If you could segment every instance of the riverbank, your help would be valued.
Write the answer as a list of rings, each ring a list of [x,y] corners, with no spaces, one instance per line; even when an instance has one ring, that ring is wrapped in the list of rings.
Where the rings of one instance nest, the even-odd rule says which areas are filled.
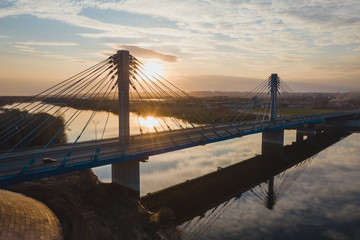
[[[154,223],[151,219],[151,215],[143,210],[139,205],[137,196],[134,192],[112,183],[101,183],[91,170],[82,171],[54,177],[46,178],[37,181],[22,183],[5,188],[14,192],[19,192],[38,200],[48,206],[59,219],[63,230],[64,240],[84,239],[91,240],[105,239],[109,240],[128,239],[161,239],[157,234],[160,228],[159,224]]]

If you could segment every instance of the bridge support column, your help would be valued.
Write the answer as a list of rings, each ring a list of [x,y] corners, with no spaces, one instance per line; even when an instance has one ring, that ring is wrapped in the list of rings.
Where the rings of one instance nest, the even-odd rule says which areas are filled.
[[[309,125],[302,126],[298,126],[296,132],[296,142],[300,142],[303,141],[305,135],[309,139],[314,140],[316,135],[316,129],[314,124],[307,124]]]
[[[316,134],[316,129],[314,124],[307,124],[309,125],[302,126],[298,126],[296,129],[296,142],[300,142],[304,140],[304,136],[306,136],[308,138],[306,139],[315,140]]]
[[[283,154],[284,134],[284,130],[277,130],[275,131],[263,132],[262,135],[262,155],[272,157],[281,157]]]
[[[296,129],[296,142],[298,143],[303,141],[304,139],[304,133],[303,126],[298,126]]]
[[[308,139],[312,139],[310,140],[315,141],[316,133],[316,129],[314,124],[308,124],[307,129],[307,135]]]
[[[121,163],[112,164],[112,182],[120,185],[139,193],[140,191],[140,180],[139,161],[137,160],[131,160],[133,161],[119,162]]]

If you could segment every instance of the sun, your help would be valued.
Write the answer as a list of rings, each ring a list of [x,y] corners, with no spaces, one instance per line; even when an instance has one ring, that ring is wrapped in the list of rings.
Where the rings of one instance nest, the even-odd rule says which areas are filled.
[[[146,63],[145,62],[144,67],[146,72],[152,74],[164,75],[164,73],[163,66],[161,64],[151,61]]]

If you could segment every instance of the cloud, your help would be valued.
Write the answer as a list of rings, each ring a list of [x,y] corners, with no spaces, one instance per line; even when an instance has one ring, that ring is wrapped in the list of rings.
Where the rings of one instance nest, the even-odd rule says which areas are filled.
[[[84,60],[77,57],[58,54],[53,53],[49,51],[41,51],[31,46],[73,46],[71,45],[67,45],[67,43],[64,44],[66,45],[61,45],[61,42],[60,44],[55,42],[20,42],[17,44],[11,44],[9,45],[23,52],[34,54],[38,57],[52,58],[53,59],[70,61],[78,63],[84,63],[88,64],[92,62],[85,60]],[[19,44],[25,44],[23,45],[17,45]]]
[[[329,73],[323,68],[313,68],[330,57],[353,55],[346,48],[352,47],[358,52],[360,40],[360,19],[358,15],[360,8],[357,0],[333,1],[312,0],[307,2],[282,0],[274,1],[200,1],[194,0],[174,1],[158,0],[148,1],[144,0],[132,1],[125,0],[120,2],[87,0],[73,1],[68,0],[56,1],[40,1],[14,0],[6,7],[0,8],[0,18],[28,14],[44,20],[53,20],[60,21],[76,28],[74,35],[88,39],[89,44],[99,44],[91,47],[102,49],[101,44],[115,41],[145,57],[155,57],[170,62],[179,62],[183,70],[192,74],[215,75],[213,74],[251,76],[257,79],[268,73],[281,70],[294,77],[305,76],[308,81],[321,75],[335,82],[335,75]],[[114,21],[103,16],[107,10],[118,13],[120,17]],[[151,27],[151,23],[142,24],[143,20],[151,21],[152,17],[158,23],[164,20],[167,24]],[[354,71],[343,74],[348,79],[358,79],[360,75]],[[121,18],[122,14],[140,19],[135,23]],[[93,16],[83,15],[84,9],[92,9]],[[342,67],[342,71],[346,70],[345,64],[336,66]],[[337,50],[327,49],[335,45]],[[342,73],[332,68],[337,75]],[[79,49],[84,48],[79,42]],[[25,46],[37,46],[28,44]],[[343,81],[343,85],[349,84]]]
[[[8,36],[0,35],[0,39],[7,39],[11,37]]]
[[[175,62],[177,61],[177,57],[176,56],[164,54],[156,51],[140,47],[131,45],[119,45],[118,48],[121,49],[125,49],[131,52],[134,56],[142,58],[154,58],[159,59],[163,61],[170,62]]]
[[[18,42],[17,44],[33,46],[74,46],[78,45],[77,43],[69,42],[42,42],[44,41],[38,42],[32,41],[29,41],[25,42]]]
[[[40,18],[54,19],[85,28],[99,30],[99,33],[80,33],[81,36],[91,38],[147,38],[149,42],[159,41],[155,36],[162,36],[172,40],[172,48],[178,47],[185,53],[202,54],[202,48],[213,48],[221,52],[219,45],[232,47],[238,50],[244,49],[260,55],[273,54],[278,54],[280,49],[284,52],[290,54],[303,54],[306,49],[333,44],[347,44],[360,41],[358,23],[360,19],[357,15],[359,7],[355,1],[347,1],[341,4],[314,0],[309,3],[297,2],[291,4],[284,0],[274,2],[250,1],[205,2],[192,0],[182,1],[173,1],[155,0],[150,2],[143,0],[136,1],[108,2],[98,2],[90,0],[78,2],[65,1],[48,4],[36,1],[15,1],[12,6],[1,10],[0,17],[22,14],[31,14]],[[88,8],[117,11],[133,14],[144,15],[171,21],[175,23],[173,28],[165,27],[152,28],[136,26],[126,26],[126,24],[111,24],[80,15],[82,10]]]
[[[15,48],[20,49],[20,51],[27,52],[35,52],[35,49],[33,47],[18,45],[14,45]]]

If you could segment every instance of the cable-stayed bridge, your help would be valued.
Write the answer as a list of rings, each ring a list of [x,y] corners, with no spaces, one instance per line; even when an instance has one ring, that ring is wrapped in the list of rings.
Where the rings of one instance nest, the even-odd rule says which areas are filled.
[[[316,135],[316,125],[329,126],[346,126],[347,122],[357,118],[360,111],[352,111],[316,114],[289,114],[285,106],[296,101],[296,95],[275,73],[249,93],[247,98],[240,102],[235,102],[230,105],[221,105],[209,108],[188,95],[168,80],[150,71],[137,59],[126,51],[118,51],[116,54],[86,70],[2,112],[0,123],[0,146],[3,151],[0,154],[0,186],[4,186],[49,176],[105,165],[112,164],[113,181],[135,190],[139,190],[139,162],[153,155],[230,139],[263,132],[263,151],[268,151],[266,144],[270,144],[271,151],[276,152],[276,146],[283,146],[283,129],[297,128],[297,140],[301,141],[304,135]],[[130,112],[136,112],[139,116],[150,114],[155,115],[152,131],[145,132],[139,120],[138,134],[130,134]],[[100,137],[93,141],[81,141],[82,137],[100,111],[107,111],[109,116],[101,121]],[[118,138],[105,138],[110,113],[116,113],[119,117]],[[65,130],[74,130],[71,123],[80,118],[83,125],[77,129],[78,135],[72,143],[65,143]],[[85,118],[81,114],[86,110],[92,110],[91,115]],[[71,109],[76,109],[64,122],[64,117]],[[64,123],[57,127],[59,121]]]

